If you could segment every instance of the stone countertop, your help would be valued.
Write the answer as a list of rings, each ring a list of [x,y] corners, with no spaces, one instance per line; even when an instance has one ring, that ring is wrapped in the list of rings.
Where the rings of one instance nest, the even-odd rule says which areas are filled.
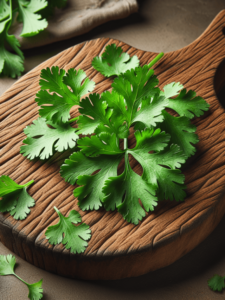
[[[68,279],[46,272],[31,265],[17,257],[18,266],[16,270],[17,274],[30,283],[36,282],[43,278],[44,300],[87,300],[91,299],[106,300],[137,300],[147,299],[156,300],[204,300],[225,299],[225,294],[215,293],[210,290],[207,285],[207,280],[215,274],[225,276],[225,217],[216,229],[204,242],[195,249],[175,263],[167,267],[139,277],[116,281],[98,281],[94,282]],[[25,68],[26,72],[30,70],[45,60],[69,47],[84,41],[100,37],[116,38],[140,49],[161,52],[167,52],[178,49],[187,45],[197,38],[207,27],[219,11],[225,8],[225,0],[189,0],[185,1],[179,0],[160,0],[156,1],[146,0],[139,1],[140,8],[138,13],[134,14],[123,20],[112,21],[96,28],[87,34],[50,45],[25,51]],[[13,276],[0,276],[0,300],[22,300],[27,299],[28,292],[26,286]],[[0,77],[0,95],[17,80],[13,79]],[[11,252],[0,243],[0,254],[8,254]]]

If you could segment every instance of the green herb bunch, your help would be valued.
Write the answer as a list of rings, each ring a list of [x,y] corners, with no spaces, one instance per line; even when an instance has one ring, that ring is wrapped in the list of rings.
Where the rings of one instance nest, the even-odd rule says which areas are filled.
[[[40,84],[41,89],[37,94],[36,101],[40,108],[39,112],[40,117],[24,130],[27,137],[20,151],[31,160],[37,157],[47,159],[56,151],[63,151],[76,146],[75,151],[64,163],[61,167],[60,173],[65,180],[73,185],[78,185],[74,191],[74,196],[78,198],[78,204],[82,210],[96,210],[103,206],[107,210],[113,210],[117,209],[126,221],[136,224],[145,217],[146,212],[153,211],[159,200],[166,199],[170,200],[183,201],[185,197],[184,176],[180,169],[187,159],[194,154],[196,150],[194,146],[198,141],[196,133],[196,127],[189,121],[194,117],[200,117],[210,106],[193,91],[186,91],[180,83],[168,83],[161,91],[158,87],[159,82],[152,67],[162,55],[161,54],[148,64],[141,67],[136,56],[130,57],[127,53],[123,53],[121,48],[114,44],[107,46],[102,56],[94,58],[92,65],[105,76],[113,76],[112,91],[106,91],[101,94],[94,93],[83,99],[81,97],[94,89],[95,84],[87,78],[84,71],[71,69],[66,72],[58,67],[42,70]],[[132,168],[129,157],[134,158],[141,166],[144,174],[138,175]],[[79,106],[80,116],[74,119],[70,119],[70,110],[75,105]],[[135,136],[136,144],[132,149],[128,144],[128,138],[131,134]],[[124,170],[118,175],[118,168],[124,160]],[[179,116],[172,115],[166,109],[168,108],[176,112]],[[77,123],[72,127],[71,122]]]
[[[0,0],[0,74],[2,74],[13,77],[20,76],[22,71],[24,70],[23,61],[24,63],[24,57],[22,51],[20,50],[20,46],[19,42],[14,35],[9,34],[10,29],[15,20],[16,21],[23,24],[23,28],[20,36],[25,37],[30,37],[36,35],[41,31],[45,29],[48,25],[46,18],[52,14],[55,7],[62,8],[66,4],[66,0]],[[16,53],[11,53],[8,49],[9,48]]]

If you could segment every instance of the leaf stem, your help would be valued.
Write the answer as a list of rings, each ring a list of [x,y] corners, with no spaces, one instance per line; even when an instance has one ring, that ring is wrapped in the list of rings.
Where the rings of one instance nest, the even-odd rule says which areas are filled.
[[[158,54],[148,65],[149,69],[163,57],[164,53],[162,52]]]
[[[28,283],[24,281],[24,280],[14,273],[15,276],[21,281],[25,284],[28,285]]]
[[[25,187],[26,187],[32,184],[33,182],[34,184],[34,180],[32,180],[27,183],[22,186]]]
[[[125,151],[128,147],[128,141],[126,137],[124,140],[124,149]]]

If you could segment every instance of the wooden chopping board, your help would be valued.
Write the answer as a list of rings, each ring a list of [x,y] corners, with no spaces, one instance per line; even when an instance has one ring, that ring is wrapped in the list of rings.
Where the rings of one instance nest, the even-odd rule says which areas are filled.
[[[215,95],[223,88],[225,80],[225,68],[223,64],[218,68],[225,56],[225,37],[223,31],[225,24],[225,9],[214,20],[202,35],[195,41],[186,47],[176,51],[166,53],[161,61],[154,68],[162,86],[173,81],[179,81],[188,89],[193,89],[210,104],[210,110],[203,117],[194,119],[200,141],[197,145],[197,152],[189,166],[184,171],[186,179],[187,191],[187,196],[184,202],[178,203],[167,201],[161,202],[154,212],[147,214],[144,220],[137,225],[128,224],[118,212],[106,212],[105,210],[81,212],[73,195],[74,187],[65,182],[60,176],[59,167],[63,161],[69,154],[55,154],[48,162],[42,162],[38,160],[30,161],[19,153],[24,137],[23,129],[38,117],[38,107],[34,101],[35,95],[39,89],[39,78],[41,69],[55,65],[67,69],[71,68],[84,69],[89,77],[96,82],[95,92],[102,92],[110,87],[112,80],[105,78],[91,67],[93,57],[102,53],[106,45],[114,43],[120,46],[131,55],[137,55],[142,65],[150,62],[158,54],[139,50],[119,41],[110,39],[98,39],[80,44],[66,50],[38,66],[19,80],[0,98],[1,106],[0,127],[1,131],[0,174],[8,175],[18,183],[22,184],[34,178],[35,182],[29,189],[29,193],[37,203],[25,221],[16,221],[8,214],[0,214],[0,236],[1,242],[12,251],[34,265],[54,273],[73,278],[79,278],[95,280],[100,279],[118,279],[140,275],[169,265],[190,251],[206,238],[215,228],[225,213],[225,157],[224,153],[225,145],[225,112]],[[72,254],[61,245],[53,246],[49,244],[44,235],[47,227],[58,222],[58,217],[53,209],[56,205],[64,215],[68,215],[70,210],[75,209],[79,211],[82,217],[82,221],[90,225],[92,236],[85,253],[78,255]],[[72,118],[78,113],[76,108],[72,113]],[[141,172],[137,167],[136,171]],[[130,145],[133,139],[129,141]]]

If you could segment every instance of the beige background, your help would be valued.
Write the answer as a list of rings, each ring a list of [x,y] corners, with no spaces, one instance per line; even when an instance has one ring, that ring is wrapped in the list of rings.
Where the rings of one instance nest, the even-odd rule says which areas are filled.
[[[186,300],[199,299],[204,300],[225,299],[225,293],[213,293],[207,286],[207,280],[216,273],[225,276],[225,217],[222,222],[208,238],[194,250],[169,267],[139,277],[117,281],[95,282],[66,279],[46,272],[31,265],[17,257],[18,266],[16,270],[17,274],[30,283],[43,279],[44,300],[87,300],[91,299],[106,300],[140,300],[144,299],[159,300]],[[225,0],[161,0],[155,1],[151,0],[139,1],[140,11],[123,20],[113,21],[103,25],[80,37],[38,48],[25,51],[25,69],[29,71],[43,61],[67,48],[83,41],[99,37],[110,37],[118,39],[140,49],[161,52],[166,52],[178,49],[190,43],[200,35],[220,10],[225,9]],[[13,276],[1,276],[0,281],[0,300],[22,300],[27,299],[27,288]],[[0,77],[0,95],[17,80]],[[0,254],[6,254],[11,253],[0,242]]]

